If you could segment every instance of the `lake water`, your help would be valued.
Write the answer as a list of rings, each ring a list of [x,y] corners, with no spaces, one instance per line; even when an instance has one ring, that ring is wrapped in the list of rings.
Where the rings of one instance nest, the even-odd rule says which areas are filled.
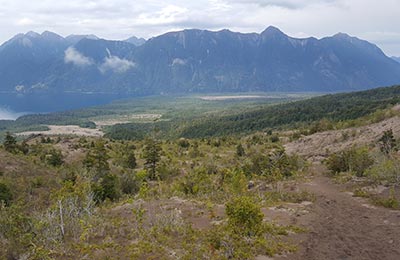
[[[0,93],[0,119],[15,119],[20,115],[34,113],[44,113],[62,111],[82,108],[99,105],[106,104],[118,99],[127,98],[127,96],[122,94],[85,93],[72,93],[50,94],[30,94]]]

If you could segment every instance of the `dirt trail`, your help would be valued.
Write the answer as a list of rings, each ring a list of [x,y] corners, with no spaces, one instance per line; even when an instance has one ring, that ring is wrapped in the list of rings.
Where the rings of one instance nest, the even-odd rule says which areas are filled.
[[[298,223],[307,227],[309,231],[300,238],[302,242],[300,242],[299,249],[295,254],[284,257],[278,257],[275,259],[327,259],[341,259],[345,260],[349,259],[372,260],[383,259],[396,260],[400,259],[400,211],[391,210],[370,206],[360,198],[354,198],[351,194],[341,191],[340,185],[333,184],[332,180],[319,174],[310,183],[304,184],[302,188],[314,193],[317,199],[311,209],[311,213],[302,218],[298,219]],[[324,171],[323,166],[316,166],[319,173]]]

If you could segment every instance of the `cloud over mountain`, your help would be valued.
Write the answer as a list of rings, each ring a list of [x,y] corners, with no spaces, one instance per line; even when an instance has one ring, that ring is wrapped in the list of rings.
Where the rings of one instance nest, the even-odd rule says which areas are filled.
[[[67,63],[71,63],[74,65],[81,67],[89,66],[93,64],[93,62],[90,58],[85,56],[78,51],[73,47],[70,47],[66,50],[65,51],[64,62]]]
[[[134,62],[114,56],[111,55],[105,59],[104,63],[102,63],[99,67],[100,71],[103,73],[110,71],[118,73],[124,73],[130,69],[136,66]]]

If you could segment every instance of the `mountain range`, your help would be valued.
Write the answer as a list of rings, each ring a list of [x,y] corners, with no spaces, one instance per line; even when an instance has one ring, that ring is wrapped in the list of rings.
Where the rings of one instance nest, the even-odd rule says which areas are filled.
[[[391,58],[400,63],[400,57],[391,56],[393,57]]]
[[[321,39],[311,38],[298,39],[288,36],[277,28],[271,26],[261,33],[239,33],[226,30],[216,31],[198,30],[194,29],[168,33],[146,40],[133,37],[123,41],[112,41],[99,38],[93,35],[72,35],[65,38],[52,32],[18,34],[0,46],[0,91],[27,93],[97,92],[102,93],[124,93],[137,95],[212,92],[273,91],[313,91],[332,92],[358,90],[400,83],[400,64],[387,56],[374,44],[343,33]]]

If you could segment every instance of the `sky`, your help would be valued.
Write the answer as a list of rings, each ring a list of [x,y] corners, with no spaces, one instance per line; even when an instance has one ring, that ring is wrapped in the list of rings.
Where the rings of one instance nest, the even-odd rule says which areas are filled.
[[[167,32],[191,28],[213,30],[227,29],[239,32],[262,32],[267,26],[274,25],[290,36],[295,37],[307,37],[312,36],[320,38],[342,32],[367,40],[378,45],[389,56],[400,56],[400,0],[222,0],[150,0],[146,1],[120,0],[0,0],[0,43],[4,42],[16,34],[31,31],[42,32],[46,30],[54,32],[64,36],[71,34],[94,34],[101,38],[117,40],[127,38],[133,35],[147,39]]]

